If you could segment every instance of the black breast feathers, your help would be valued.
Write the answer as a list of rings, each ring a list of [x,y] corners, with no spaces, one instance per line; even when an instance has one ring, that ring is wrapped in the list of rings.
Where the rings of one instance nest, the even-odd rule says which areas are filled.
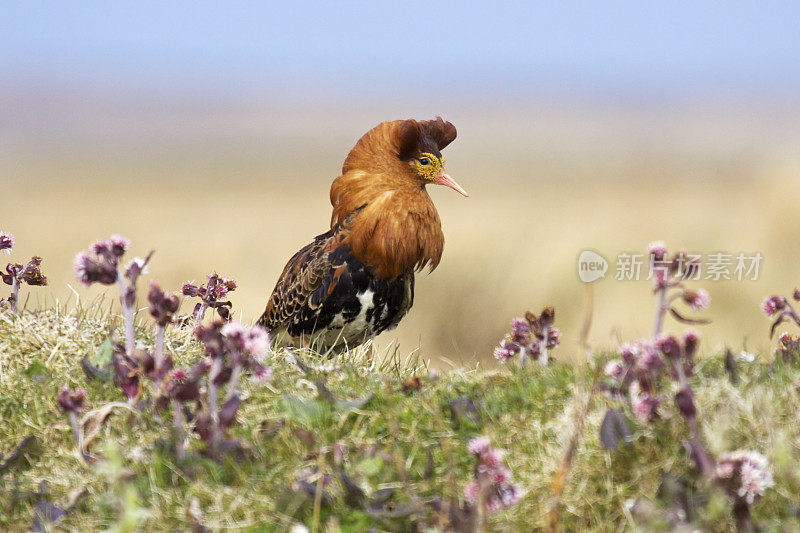
[[[324,234],[317,236],[313,242],[303,248],[290,259],[277,283],[266,309],[259,321],[280,343],[281,337],[295,345],[314,344],[321,348],[355,346],[385,330],[395,327],[413,304],[414,273],[409,272],[393,279],[382,279],[375,276],[369,267],[355,257],[346,242],[346,230],[338,226]]]

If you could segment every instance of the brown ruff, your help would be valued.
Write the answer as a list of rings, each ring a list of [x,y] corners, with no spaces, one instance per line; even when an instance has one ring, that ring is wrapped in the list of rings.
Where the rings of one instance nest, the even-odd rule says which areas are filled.
[[[356,258],[375,269],[376,276],[383,278],[394,278],[413,269],[420,269],[427,265],[433,270],[439,264],[444,244],[444,238],[438,213],[424,186],[425,182],[415,175],[408,161],[400,158],[412,156],[414,152],[440,150],[455,138],[455,127],[439,118],[429,121],[401,120],[381,123],[363,136],[351,151],[344,163],[341,175],[332,182],[330,197],[333,208],[331,227],[345,222],[350,232],[346,240]]]

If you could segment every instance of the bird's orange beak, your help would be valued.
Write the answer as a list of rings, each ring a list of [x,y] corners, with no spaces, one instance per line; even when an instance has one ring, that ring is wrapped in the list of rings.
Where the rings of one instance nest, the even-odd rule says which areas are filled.
[[[462,187],[445,172],[440,172],[436,177],[436,183],[446,186],[456,191],[466,197],[470,196]]]

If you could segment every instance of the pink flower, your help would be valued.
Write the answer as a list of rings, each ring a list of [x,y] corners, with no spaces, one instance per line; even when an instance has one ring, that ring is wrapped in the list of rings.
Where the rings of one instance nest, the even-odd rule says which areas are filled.
[[[182,286],[181,291],[184,296],[191,297],[197,296],[199,293],[199,288],[194,284],[194,280],[185,282]]]
[[[623,376],[625,372],[625,368],[621,361],[617,360],[612,360],[607,363],[604,368],[604,371],[607,376],[615,380],[620,380]]]
[[[738,450],[733,452],[725,452],[719,455],[715,472],[717,478],[726,480],[735,479],[737,472],[740,486],[734,490],[738,496],[744,498],[750,505],[758,498],[762,496],[767,488],[771,487],[774,483],[766,457],[757,452],[748,450]]]
[[[774,295],[767,298],[763,301],[761,306],[763,311],[767,317],[771,317],[777,313],[785,308],[786,302],[785,297]]]
[[[510,359],[520,351],[520,346],[516,343],[507,339],[502,339],[500,345],[495,348],[494,354],[495,358],[499,360],[504,362]]]
[[[477,503],[479,497],[480,491],[480,486],[477,480],[471,480],[464,488],[464,494],[465,500],[469,503],[473,505]]]
[[[116,265],[103,258],[93,258],[89,256],[87,252],[81,252],[74,257],[73,264],[73,270],[78,281],[88,286],[96,282],[107,285],[115,283],[118,277],[118,273]]]
[[[648,252],[652,255],[655,261],[663,261],[666,255],[667,251],[666,244],[662,241],[654,241],[649,244],[647,248]]]
[[[15,243],[13,235],[9,233],[0,231],[0,251],[7,255],[10,254]]]
[[[638,357],[641,352],[641,347],[634,343],[624,343],[620,348],[620,353],[622,358],[625,363],[629,365],[633,365],[637,361]]]
[[[654,345],[652,343],[645,341],[641,341],[640,348],[640,355],[638,361],[638,367],[645,372],[654,372],[663,366],[663,362],[659,356]]]
[[[732,477],[735,471],[735,464],[732,462],[723,460],[722,455],[719,461],[716,466],[715,473],[718,478],[723,479],[728,479]]]
[[[244,337],[244,349],[253,357],[258,361],[261,362],[269,355],[270,349],[270,342],[268,333],[261,325],[253,325],[247,332]]]
[[[498,467],[490,471],[490,479],[492,483],[498,485],[506,483],[511,479],[511,474],[510,470],[502,466],[498,466]]]
[[[487,452],[490,448],[491,441],[488,436],[480,436],[472,439],[468,442],[467,447],[467,451],[472,454],[477,456],[481,456]]]
[[[233,339],[239,339],[245,335],[245,329],[243,325],[235,321],[231,321],[224,324],[220,330],[223,336]]]
[[[475,477],[465,486],[464,491],[465,500],[471,505],[475,505],[479,499],[481,490],[485,490],[486,507],[489,512],[493,513],[516,504],[521,497],[519,489],[510,483],[512,472],[502,464],[504,453],[492,447],[487,436],[481,436],[473,439],[468,443],[467,448],[469,452],[476,456]]]
[[[252,376],[252,381],[257,384],[262,386],[273,380],[273,371],[271,367],[260,366],[260,367],[256,369]]]
[[[710,297],[707,291],[700,289],[696,291],[685,290],[681,298],[695,311],[705,310],[710,304]]]
[[[631,405],[634,415],[642,422],[646,423],[652,421],[656,414],[659,403],[658,399],[646,393],[642,393],[638,382],[632,382],[630,389],[630,397]]]
[[[490,447],[480,456],[484,466],[492,469],[501,465],[505,453],[501,450],[495,449]]]
[[[512,341],[521,344],[528,344],[530,341],[531,331],[530,324],[526,318],[514,318],[511,323],[511,332],[510,336]]]
[[[112,252],[115,256],[120,257],[127,251],[130,245],[130,240],[118,234],[113,234],[109,239],[108,243],[110,248]]]
[[[548,329],[547,348],[551,349],[556,347],[559,345],[561,337],[561,333],[559,329],[551,326]]]

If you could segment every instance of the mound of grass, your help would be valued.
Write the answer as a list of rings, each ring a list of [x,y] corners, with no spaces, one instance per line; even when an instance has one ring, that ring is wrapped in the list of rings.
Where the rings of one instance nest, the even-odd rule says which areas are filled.
[[[288,531],[298,523],[319,531],[363,531],[448,530],[448,519],[441,502],[463,502],[463,487],[472,479],[474,460],[464,446],[472,437],[488,435],[494,447],[506,450],[505,460],[524,496],[517,505],[489,516],[489,530],[528,531],[548,527],[553,499],[553,480],[581,418],[585,417],[585,430],[567,474],[555,517],[561,530],[667,529],[687,519],[701,529],[724,531],[734,528],[729,501],[704,487],[683,444],[688,437],[687,425],[672,406],[666,405],[656,423],[640,425],[625,411],[632,430],[631,443],[613,451],[603,449],[598,434],[605,411],[614,402],[598,393],[589,401],[595,370],[588,366],[530,364],[520,369],[510,364],[495,371],[472,368],[431,375],[420,358],[375,353],[367,346],[325,360],[311,353],[296,354],[308,370],[302,370],[284,350],[273,354],[274,380],[266,385],[243,381],[242,406],[230,433],[243,447],[219,461],[202,456],[199,438],[192,437],[185,460],[177,460],[170,445],[170,424],[151,412],[128,407],[119,388],[101,376],[90,379],[79,365],[82,357],[103,358],[105,342],[113,328],[113,317],[96,308],[68,314],[55,309],[14,317],[0,311],[0,483],[0,529],[18,531],[38,526],[70,530],[243,530]],[[712,454],[742,448],[761,451],[772,464],[775,483],[753,507],[754,521],[768,529],[797,529],[800,504],[800,372],[791,367],[769,367],[759,362],[739,363],[739,384],[731,384],[718,354],[700,359],[693,381],[702,433]],[[59,410],[55,399],[63,385],[87,390],[86,417],[100,423],[90,446],[95,462],[87,463],[78,452],[66,417]],[[202,348],[188,330],[167,331],[166,346],[180,364],[190,364],[202,358]],[[137,338],[151,346],[152,330],[141,326]]]

